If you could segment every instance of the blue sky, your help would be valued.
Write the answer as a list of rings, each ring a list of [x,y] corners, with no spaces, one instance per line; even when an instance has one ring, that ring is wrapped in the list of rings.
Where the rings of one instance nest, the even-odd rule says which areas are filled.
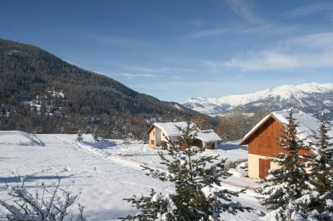
[[[138,92],[148,94],[161,100],[183,102],[192,97],[219,97],[227,95],[246,94],[286,84],[319,83],[333,83],[333,1],[296,0],[290,1],[218,0],[144,0],[140,1],[90,0],[60,0],[56,1],[46,0],[22,1],[14,0],[8,1],[2,0],[0,4],[0,38],[38,46],[64,60],[85,69],[105,75],[120,82]]]

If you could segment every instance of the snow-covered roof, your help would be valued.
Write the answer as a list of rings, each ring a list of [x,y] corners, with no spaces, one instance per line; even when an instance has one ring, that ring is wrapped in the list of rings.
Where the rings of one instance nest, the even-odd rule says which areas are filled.
[[[318,130],[320,126],[320,124],[319,120],[315,118],[310,115],[303,112],[299,110],[293,110],[293,117],[295,118],[295,122],[299,123],[299,125],[297,128],[297,137],[300,139],[309,139],[313,142],[315,140],[311,137],[313,136],[317,136]],[[281,111],[277,111],[272,113],[280,122],[284,124],[288,124],[288,120],[287,118],[289,115],[289,110],[285,110]]]
[[[186,129],[188,125],[187,122],[168,122],[166,123],[154,123],[153,126],[160,128],[163,132],[165,136],[170,137],[177,137],[182,135],[182,131],[179,130],[179,128]],[[206,142],[220,141],[222,139],[212,130],[200,130],[198,127],[197,130],[197,134],[196,138]],[[192,122],[191,127],[195,125]],[[151,129],[148,130],[148,131],[149,132]]]
[[[183,128],[184,129],[188,127],[187,122],[168,122],[164,123],[154,123],[154,127],[155,126],[159,128],[163,131],[164,135],[170,137],[179,136],[183,133],[179,130],[179,128]]]
[[[197,138],[205,142],[221,141],[222,139],[212,130],[203,130],[198,132],[197,133]]]
[[[293,110],[293,118],[295,118],[295,122],[299,123],[299,125],[297,129],[297,137],[300,139],[306,139],[309,141],[313,142],[315,141],[313,137],[314,136],[318,136],[318,131],[320,124],[319,120],[315,118],[310,115],[303,112],[299,110]],[[288,120],[287,118],[289,115],[289,110],[283,110],[281,111],[275,111],[268,115],[264,118],[250,131],[246,134],[239,144],[239,145],[243,145],[250,136],[264,123],[270,118],[272,117],[279,121],[280,123],[284,124],[288,124]],[[329,135],[332,136],[333,134],[332,130],[330,130]]]

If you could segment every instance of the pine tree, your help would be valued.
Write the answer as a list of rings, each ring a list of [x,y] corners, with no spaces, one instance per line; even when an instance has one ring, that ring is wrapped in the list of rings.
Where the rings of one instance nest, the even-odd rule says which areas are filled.
[[[332,171],[333,165],[333,148],[333,144],[331,141],[333,137],[328,136],[328,132],[331,128],[327,125],[327,121],[324,120],[324,117],[321,118],[321,124],[318,129],[319,135],[314,137],[316,141],[313,145],[313,151],[316,155],[310,159],[311,175],[314,184],[318,187],[317,189],[320,193],[324,193],[328,191],[333,191],[333,175]]]
[[[179,142],[182,147],[178,146],[170,141],[171,147],[165,149],[168,153],[168,159],[164,156],[163,152],[158,152],[162,161],[161,164],[167,166],[167,172],[160,171],[156,169],[152,169],[146,166],[142,166],[144,170],[148,171],[147,175],[164,181],[168,181],[173,183],[175,187],[175,193],[165,195],[152,189],[148,197],[134,195],[132,198],[125,199],[141,211],[133,216],[122,217],[119,219],[128,220],[218,220],[222,212],[227,212],[234,215],[239,211],[250,211],[251,208],[242,206],[241,204],[232,202],[230,197],[238,197],[239,193],[245,191],[235,192],[226,189],[222,190],[215,186],[221,186],[221,179],[224,179],[231,175],[224,169],[225,160],[218,160],[218,156],[205,156],[199,155],[206,149],[193,146],[196,138],[197,130],[195,125],[188,122],[187,128],[178,128],[182,131],[182,135],[179,139]]]
[[[297,203],[301,206],[307,209],[306,211],[306,215],[314,220],[333,220],[333,175],[332,171],[333,165],[333,148],[332,150],[333,143],[331,142],[332,138],[327,134],[330,129],[326,120],[325,122],[324,116],[322,116],[321,123],[318,129],[318,136],[314,136],[315,141],[312,145],[312,151],[316,154],[310,158],[308,165],[310,169],[310,183],[314,186],[313,190],[302,197]]]
[[[300,150],[308,150],[309,148],[304,141],[306,139],[299,139],[297,129],[299,127],[299,123],[295,122],[295,118],[293,118],[293,110],[290,109],[288,118],[287,116],[288,123],[284,125],[283,133],[279,139],[278,137],[278,142],[284,151],[277,154],[273,154],[269,160],[279,165],[279,168],[268,171],[269,175],[259,182],[264,185],[257,190],[260,195],[260,203],[275,214],[275,218],[278,220],[296,220],[296,217],[304,216],[303,208],[298,205],[295,201],[303,196],[307,192],[310,190],[309,181],[309,175],[306,171],[306,162],[310,156],[304,154],[300,155]]]

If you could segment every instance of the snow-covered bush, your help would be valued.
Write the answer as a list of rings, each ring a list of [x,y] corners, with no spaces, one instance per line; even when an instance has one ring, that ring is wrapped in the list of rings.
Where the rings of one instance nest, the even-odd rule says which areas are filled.
[[[134,196],[125,200],[131,203],[141,211],[137,214],[119,218],[125,220],[191,220],[195,221],[202,220],[219,220],[221,212],[227,212],[234,215],[239,211],[252,210],[248,207],[244,207],[239,203],[232,202],[231,197],[237,197],[239,193],[244,191],[236,192],[219,188],[221,185],[221,180],[231,175],[224,169],[225,160],[218,160],[216,156],[201,156],[200,153],[206,148],[198,148],[194,146],[194,141],[196,137],[195,126],[191,126],[189,121],[186,129],[178,128],[182,131],[182,135],[179,141],[183,148],[177,148],[170,140],[171,146],[165,149],[168,153],[168,159],[164,156],[163,152],[158,152],[162,162],[160,163],[167,167],[167,173],[156,169],[152,169],[146,166],[142,166],[144,170],[148,171],[147,175],[165,181],[172,182],[175,187],[175,192],[171,194],[156,193],[153,188],[149,196]]]
[[[239,164],[236,168],[236,169],[243,177],[247,177],[248,175],[248,162],[246,161],[247,162],[243,162]]]
[[[0,204],[9,212],[6,215],[7,220],[33,221],[61,221],[65,219],[65,217],[69,215],[72,216],[72,206],[75,201],[78,197],[78,195],[71,195],[71,192],[63,189],[60,186],[60,178],[58,178],[57,182],[52,185],[52,187],[47,188],[45,184],[46,183],[42,183],[42,187],[34,193],[29,192],[25,187],[26,176],[20,178],[21,182],[15,186],[13,186],[6,184],[7,188],[6,189],[8,193],[11,197],[11,199],[6,201],[0,200]],[[79,214],[76,221],[84,221],[86,220],[83,215],[83,208],[79,203]]]
[[[96,126],[93,130],[92,135],[93,138],[95,142],[99,142],[100,139],[98,135],[98,130]]]
[[[83,141],[82,130],[78,130],[77,135],[76,141],[80,143]]]

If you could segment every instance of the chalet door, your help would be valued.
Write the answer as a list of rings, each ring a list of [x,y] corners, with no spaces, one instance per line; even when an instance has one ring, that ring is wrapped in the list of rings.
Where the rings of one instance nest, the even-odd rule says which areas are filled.
[[[265,159],[259,159],[259,177],[261,178],[265,178],[268,174],[268,172],[266,171],[270,170],[270,161]]]

